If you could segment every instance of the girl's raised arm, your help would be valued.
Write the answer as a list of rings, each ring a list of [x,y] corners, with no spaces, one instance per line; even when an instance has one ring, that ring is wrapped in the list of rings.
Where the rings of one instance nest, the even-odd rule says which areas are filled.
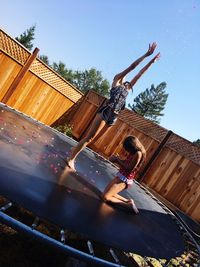
[[[138,66],[144,59],[152,54],[153,54],[153,53],[156,48],[157,45],[154,41],[152,44],[149,44],[149,47],[147,51],[144,55],[140,57],[136,60],[127,68],[121,72],[115,75],[112,83],[112,87],[114,87],[118,85],[121,85],[123,82],[124,77],[130,72]]]
[[[150,66],[160,58],[160,53],[158,53],[149,63],[145,65],[135,77],[130,81],[131,87],[133,87],[140,77],[148,70]]]

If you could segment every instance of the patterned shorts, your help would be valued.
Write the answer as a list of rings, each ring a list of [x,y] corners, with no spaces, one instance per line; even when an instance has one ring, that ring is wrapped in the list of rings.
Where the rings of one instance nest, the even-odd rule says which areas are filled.
[[[111,126],[112,125],[116,122],[117,118],[117,114],[113,112],[113,110],[108,106],[103,106],[105,107],[101,107],[98,112],[101,116],[104,121],[105,121],[107,125]]]
[[[131,179],[129,179],[125,176],[119,172],[116,174],[117,177],[127,185],[127,187],[132,185],[133,184],[133,180]]]

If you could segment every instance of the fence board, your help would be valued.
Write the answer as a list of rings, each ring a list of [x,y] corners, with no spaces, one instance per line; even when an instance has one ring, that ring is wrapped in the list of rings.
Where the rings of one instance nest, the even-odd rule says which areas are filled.
[[[180,194],[178,198],[178,200],[181,204],[182,207],[186,207],[189,213],[193,204],[200,196],[200,185],[198,179],[200,179],[200,171],[198,167],[199,166],[195,166],[194,170],[193,168],[193,173],[191,172],[187,179],[185,189]],[[200,213],[200,210],[199,211]]]
[[[82,136],[90,123],[92,119],[94,114],[96,113],[97,107],[94,105],[87,103],[85,104],[80,106],[80,109],[76,113],[74,117],[70,122],[70,126],[71,124],[73,128],[73,136],[74,136],[78,139]]]
[[[12,60],[1,52],[0,53],[0,102],[6,93],[8,89],[12,83],[14,79],[17,75],[21,68],[21,66],[17,64]]]
[[[18,110],[48,125],[53,124],[61,116],[75,103],[81,98],[83,94],[60,76],[48,66],[44,64],[41,60],[37,58],[28,65],[27,60],[28,59],[34,58],[34,55],[6,33],[0,29],[0,101],[1,101]],[[25,70],[23,66],[27,66],[27,68],[23,73],[25,75],[20,75],[20,70]],[[15,77],[19,78],[16,83]],[[12,90],[12,94],[7,94]],[[36,47],[35,52],[39,51]]]

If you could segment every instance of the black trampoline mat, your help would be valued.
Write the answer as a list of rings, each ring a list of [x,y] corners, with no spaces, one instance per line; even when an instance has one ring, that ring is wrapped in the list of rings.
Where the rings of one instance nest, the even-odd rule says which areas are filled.
[[[115,167],[107,161],[89,149],[85,149],[78,157],[76,163],[76,173],[67,168],[64,160],[70,152],[70,148],[76,144],[74,140],[20,113],[15,111],[0,103],[0,194],[12,201],[33,212],[35,215],[50,221],[61,227],[84,235],[92,241],[95,240],[107,246],[129,252],[137,253],[143,256],[147,256],[167,259],[181,255],[184,251],[184,245],[180,231],[177,225],[170,215],[161,207],[155,199],[136,183],[128,190],[122,193],[124,196],[133,197],[140,212],[137,216],[130,212],[115,208],[104,203],[100,200],[99,196],[109,181],[113,178],[117,171]]]

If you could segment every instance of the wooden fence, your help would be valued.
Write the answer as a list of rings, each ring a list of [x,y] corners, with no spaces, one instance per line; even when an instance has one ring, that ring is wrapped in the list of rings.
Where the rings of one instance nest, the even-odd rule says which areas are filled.
[[[81,98],[83,94],[60,76],[38,58],[37,57],[39,50],[36,48],[33,53],[31,53],[19,43],[2,30],[0,28],[0,101],[48,125],[51,125]]]
[[[56,125],[66,123],[73,125],[73,134],[76,139],[80,139],[86,132],[98,109],[105,102],[105,98],[93,92],[89,92],[83,97],[81,92],[72,86],[45,64],[37,58],[38,48],[31,53],[10,36],[0,29],[0,101],[48,125]],[[196,146],[187,140],[149,121],[126,108],[120,115],[115,126],[111,127],[106,134],[98,140],[90,147],[106,157],[114,153],[121,153],[121,144],[123,139],[128,135],[134,135],[138,137],[144,145],[147,151],[147,160],[138,179],[153,190],[186,213],[194,219],[200,222],[200,148]]]
[[[136,135],[144,145],[147,151],[147,159],[146,164],[143,168],[138,179],[147,186],[178,208],[183,211],[194,219],[200,222],[200,148],[187,140],[164,128],[146,119],[132,111],[125,109],[119,116],[115,126],[113,126],[100,138],[94,143],[90,147],[97,152],[107,157],[114,153],[121,153],[121,144],[123,139],[128,135]],[[73,126],[73,135],[78,139],[84,136],[99,107],[104,103],[105,98],[91,91],[85,95],[84,100],[81,101],[78,108],[67,116],[63,115],[57,122],[57,124],[66,122]]]

